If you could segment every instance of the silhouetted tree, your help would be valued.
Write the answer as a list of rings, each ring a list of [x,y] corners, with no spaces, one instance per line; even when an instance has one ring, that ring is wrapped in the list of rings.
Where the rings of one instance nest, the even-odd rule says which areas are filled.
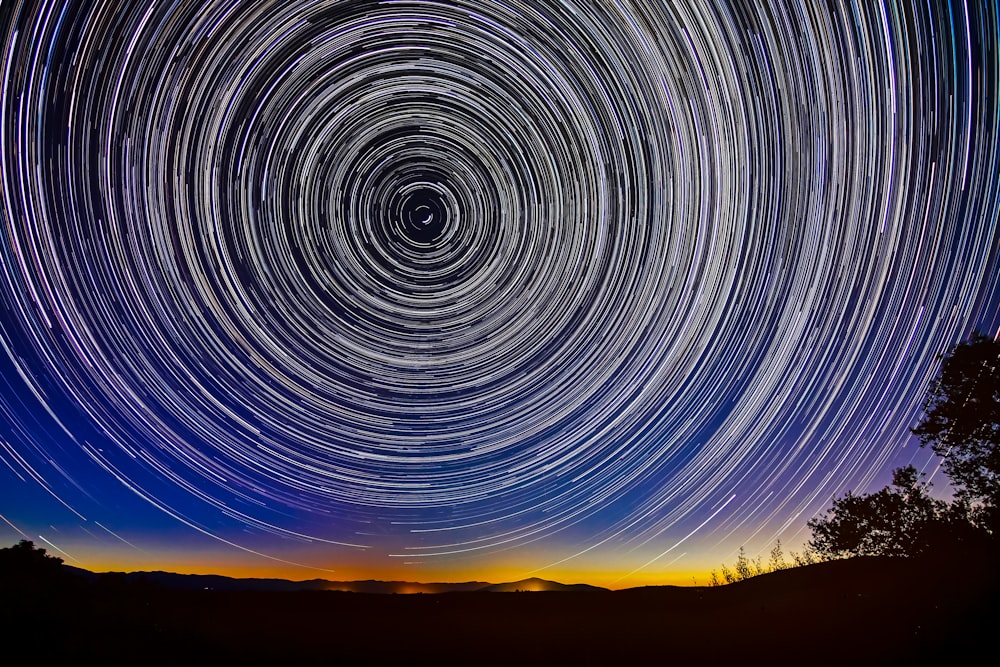
[[[930,445],[935,453],[943,458],[944,469],[956,491],[956,499],[967,509],[970,520],[996,535],[1000,529],[1000,341],[978,334],[955,346],[943,358],[940,372],[931,387],[924,405],[925,415],[912,432],[920,438],[922,445]]]
[[[931,498],[926,491],[929,485],[921,484],[916,469],[911,466],[895,471],[892,485],[873,494],[857,495],[850,493],[834,501],[831,510],[807,523],[813,535],[809,545],[823,559],[857,555],[916,555],[941,547],[947,549],[988,547],[990,536],[1000,535],[1000,383],[1000,341],[978,334],[953,347],[942,359],[941,371],[930,386],[924,407],[924,416],[912,432],[943,459],[943,467],[956,491],[952,504]]]
[[[14,546],[0,549],[0,570],[5,576],[9,573],[22,576],[27,575],[39,576],[52,575],[59,575],[63,562],[61,558],[48,555],[44,548],[37,548],[32,541],[24,539]]]
[[[86,583],[82,577],[71,568],[64,567],[62,558],[49,555],[44,548],[37,548],[31,540],[23,540],[10,547],[0,549],[0,591],[10,596],[26,596],[36,601],[42,601],[46,596],[56,594],[62,595],[71,591],[75,591]]]
[[[892,485],[872,494],[856,495],[849,492],[844,496],[834,500],[832,508],[822,516],[811,520],[807,524],[813,534],[808,546],[822,559],[872,555],[906,556],[922,553],[933,547],[950,531],[948,525],[953,519],[948,503],[929,497],[928,490],[929,484],[920,483],[920,475],[912,465],[895,470]]]

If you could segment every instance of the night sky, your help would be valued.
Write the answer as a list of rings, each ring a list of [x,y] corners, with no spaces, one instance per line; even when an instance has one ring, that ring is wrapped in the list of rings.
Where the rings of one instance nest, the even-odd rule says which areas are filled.
[[[3,2],[0,6],[0,188],[0,543],[31,539],[68,563],[99,571],[153,569],[309,579],[503,580],[529,576],[612,585],[707,582],[707,571],[746,552],[765,555],[777,539],[794,551],[810,536],[804,524],[845,491],[870,492],[890,482],[892,468],[913,463],[946,495],[937,460],[910,435],[941,354],[975,330],[1000,336],[999,2],[669,2],[657,0],[524,1]]]

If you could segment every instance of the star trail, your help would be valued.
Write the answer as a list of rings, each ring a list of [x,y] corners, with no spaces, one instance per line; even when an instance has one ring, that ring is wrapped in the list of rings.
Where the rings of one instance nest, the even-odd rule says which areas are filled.
[[[914,462],[946,491],[936,460],[909,435],[941,353],[976,330],[1000,335],[998,3],[802,2],[752,8],[741,2],[560,1],[22,2],[3,0],[0,10],[0,186],[0,345],[0,539],[33,538],[79,566],[197,561],[218,572],[229,563],[411,576],[492,570],[603,572],[614,580],[707,570],[745,545],[763,551],[778,538],[794,548],[808,537],[804,523],[846,490],[867,491],[888,482],[892,467]]]

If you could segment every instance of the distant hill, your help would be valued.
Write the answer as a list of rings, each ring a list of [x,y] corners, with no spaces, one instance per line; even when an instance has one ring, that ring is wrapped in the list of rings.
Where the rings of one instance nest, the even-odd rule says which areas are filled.
[[[68,570],[94,583],[103,580],[139,584],[143,583],[176,590],[256,591],[279,592],[312,591],[336,591],[375,594],[431,594],[461,592],[520,592],[543,591],[580,592],[609,591],[604,588],[583,584],[570,585],[538,578],[530,578],[514,582],[496,583],[477,581],[450,583],[425,583],[401,581],[364,580],[360,581],[332,581],[321,579],[298,581],[269,578],[237,578],[218,575],[185,574],[157,571],[96,573],[71,566],[65,566]]]
[[[95,583],[103,579],[125,582],[132,584],[143,583],[176,590],[256,591],[277,592],[320,591],[335,591],[379,594],[440,593],[477,591],[492,585],[488,582],[477,581],[453,583],[420,583],[416,582],[368,580],[358,581],[332,581],[321,579],[298,581],[269,578],[237,578],[218,575],[182,574],[160,571],[118,572],[96,573],[76,567],[64,566],[71,571]]]
[[[572,592],[583,592],[608,591],[608,589],[584,584],[575,584],[569,585],[538,578],[531,578],[513,582],[487,585],[478,590],[482,592],[524,592],[547,591]]]

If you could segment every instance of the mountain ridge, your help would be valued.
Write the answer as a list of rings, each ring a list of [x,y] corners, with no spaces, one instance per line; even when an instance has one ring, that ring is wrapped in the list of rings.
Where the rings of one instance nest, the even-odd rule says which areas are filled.
[[[610,589],[584,584],[566,584],[534,577],[516,581],[496,583],[480,581],[426,583],[397,580],[367,580],[339,581],[318,578],[299,581],[277,578],[248,578],[211,574],[184,574],[165,571],[96,572],[72,566],[63,565],[70,571],[92,582],[110,582],[145,583],[178,590],[264,591],[320,591],[386,594],[396,594],[470,592],[585,592],[606,591]]]

